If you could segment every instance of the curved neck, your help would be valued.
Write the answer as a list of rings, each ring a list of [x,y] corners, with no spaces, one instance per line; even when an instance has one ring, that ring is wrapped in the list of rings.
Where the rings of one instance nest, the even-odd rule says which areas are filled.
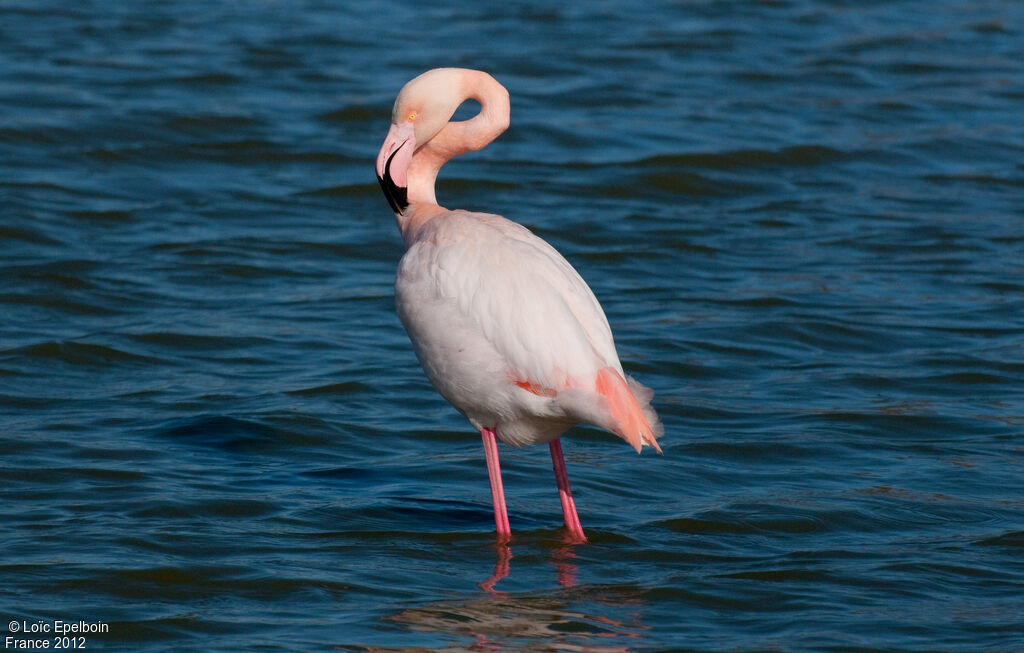
[[[469,151],[480,150],[508,128],[510,111],[509,95],[505,88],[489,75],[475,71],[466,71],[455,99],[453,111],[465,100],[474,99],[480,103],[481,111],[469,120],[448,123],[432,138],[416,150],[412,158],[407,177],[409,209],[405,212],[411,218],[418,215],[435,215],[439,212],[416,204],[438,206],[434,188],[438,171],[449,159]],[[404,234],[408,226],[402,222],[415,222],[399,216],[399,225]]]

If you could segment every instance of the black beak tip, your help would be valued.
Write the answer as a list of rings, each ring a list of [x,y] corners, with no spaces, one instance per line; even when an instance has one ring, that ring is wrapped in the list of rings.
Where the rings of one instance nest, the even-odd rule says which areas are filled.
[[[391,208],[396,214],[401,213],[408,207],[407,194],[407,188],[400,187],[395,184],[389,174],[384,179],[378,175],[377,179],[386,198]]]
[[[397,214],[402,213],[408,206],[408,188],[396,185],[390,174],[390,168],[393,158],[401,148],[400,145],[391,155],[387,160],[384,171],[384,178],[377,174],[377,179],[386,198],[393,211]]]

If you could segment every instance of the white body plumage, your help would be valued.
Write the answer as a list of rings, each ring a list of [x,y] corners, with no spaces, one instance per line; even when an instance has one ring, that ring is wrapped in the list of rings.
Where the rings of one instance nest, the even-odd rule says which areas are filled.
[[[396,280],[396,308],[426,374],[439,393],[468,418],[475,428],[493,427],[501,440],[516,446],[550,441],[581,420],[616,431],[606,398],[593,391],[599,370],[609,367],[623,375],[608,322],[596,297],[574,268],[551,246],[524,227],[500,216],[456,210],[430,220],[408,235],[409,248],[400,263]],[[650,394],[629,378],[629,384],[645,407]],[[648,410],[651,421],[657,423],[652,411]]]

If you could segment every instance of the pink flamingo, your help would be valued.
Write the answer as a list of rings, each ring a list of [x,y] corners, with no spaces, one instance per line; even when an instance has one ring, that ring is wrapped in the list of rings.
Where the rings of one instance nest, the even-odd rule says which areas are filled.
[[[609,430],[640,451],[645,444],[661,452],[656,439],[664,431],[649,401],[654,393],[624,374],[606,317],[596,297],[572,266],[552,247],[523,226],[497,215],[445,209],[436,202],[434,186],[440,167],[454,156],[484,147],[508,127],[510,107],[508,91],[486,72],[444,67],[421,74],[403,87],[393,107],[392,124],[376,161],[376,175],[396,217],[407,250],[399,264],[395,288],[397,312],[411,340],[420,363],[435,389],[482,433],[499,541],[507,542],[511,534],[505,502],[496,439],[514,446],[548,442],[566,525],[573,540],[586,541],[576,510],[558,437],[581,420]],[[456,109],[470,97],[480,102],[480,112],[470,120],[449,122]]]

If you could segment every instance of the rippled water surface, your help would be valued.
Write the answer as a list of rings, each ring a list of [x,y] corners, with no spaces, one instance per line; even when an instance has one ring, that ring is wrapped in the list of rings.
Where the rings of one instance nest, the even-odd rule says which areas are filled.
[[[481,4],[282,2],[14,2],[0,4],[0,616],[16,640],[35,621],[105,622],[110,631],[86,637],[89,649],[144,651],[342,650],[707,651],[1024,651],[1024,4],[978,1]],[[501,213],[525,224],[565,253],[604,302],[626,369],[652,387],[665,425],[664,456],[638,455],[608,434],[582,427],[563,440],[587,545],[565,545],[547,449],[502,449],[514,541],[496,548],[480,437],[427,385],[393,309],[393,278],[402,245],[372,170],[398,88],[418,72],[443,64],[487,69],[509,88],[513,127],[491,146],[444,169],[437,193],[446,206]]]

